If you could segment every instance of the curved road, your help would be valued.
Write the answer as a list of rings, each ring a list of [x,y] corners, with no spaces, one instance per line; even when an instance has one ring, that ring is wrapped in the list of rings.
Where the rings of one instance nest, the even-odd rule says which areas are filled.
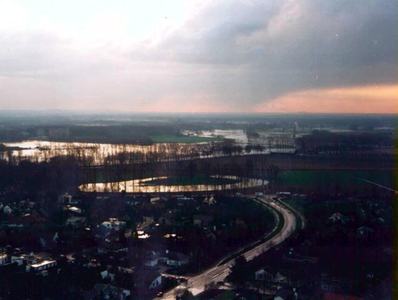
[[[179,289],[189,289],[195,296],[201,292],[204,291],[206,285],[212,282],[224,281],[229,274],[229,270],[234,261],[233,259],[224,264],[214,266],[193,277],[189,277],[187,282],[176,287],[163,295],[162,299],[174,300]],[[271,239],[242,254],[247,260],[251,260],[260,254],[281,243],[295,231],[296,227],[296,219],[292,213],[288,209],[283,207],[276,203],[271,203],[271,199],[274,195],[258,197],[257,198],[266,205],[271,205],[283,215],[285,221],[283,227],[280,232]]]

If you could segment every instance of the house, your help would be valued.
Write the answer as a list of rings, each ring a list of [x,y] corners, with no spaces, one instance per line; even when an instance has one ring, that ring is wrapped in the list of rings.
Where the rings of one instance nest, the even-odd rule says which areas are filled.
[[[134,197],[127,197],[129,198],[125,198],[124,201],[127,205],[134,206],[140,205],[142,202],[142,200]]]
[[[31,268],[34,271],[41,271],[49,269],[58,265],[56,260],[50,260],[44,259],[46,260],[44,260],[38,261],[38,262],[27,266],[26,269],[27,273]]]
[[[130,290],[114,286],[105,284],[95,284],[94,289],[95,294],[98,296],[103,296],[105,300],[106,299],[116,299],[123,300],[129,298],[131,294]]]
[[[216,204],[217,202],[214,197],[215,196],[210,196],[212,197],[207,197],[204,199],[203,204],[212,205]]]
[[[213,216],[209,215],[195,215],[194,214],[193,219],[194,226],[199,227],[201,228],[206,227],[213,221]]]
[[[193,198],[187,197],[180,197],[182,198],[177,198],[177,205],[180,206],[191,206],[196,204],[196,202]]]
[[[7,205],[5,207],[4,205],[3,212],[5,214],[11,214],[12,213],[12,209]]]
[[[172,225],[176,217],[177,213],[175,210],[167,210],[167,211],[163,213],[161,217],[158,220],[159,225],[168,226]]]
[[[357,236],[360,238],[366,238],[374,232],[374,230],[366,226],[362,226],[357,229]]]
[[[330,276],[327,274],[322,274],[321,277],[321,290],[324,292],[338,292],[342,290],[342,281]]]
[[[98,247],[98,253],[103,254],[109,253],[110,254],[116,254],[127,253],[128,251],[128,247],[119,242],[113,241],[115,242],[107,242]]]
[[[8,227],[11,228],[20,228],[20,229],[31,226],[37,225],[41,225],[46,220],[40,216],[37,212],[32,212],[34,213],[28,213],[21,216],[15,216],[14,214],[10,214],[9,217],[9,222]]]
[[[86,267],[90,269],[91,268],[95,268],[93,269],[101,267],[101,263],[100,263],[95,259],[93,259],[91,260],[86,264],[84,264],[84,267]]]
[[[172,223],[172,218],[169,216],[162,216],[158,219],[158,223],[161,225],[166,226],[171,226],[173,222]]]
[[[334,224],[339,224],[344,225],[348,223],[349,219],[349,218],[338,212],[334,214],[328,219]]]
[[[264,268],[255,272],[255,280],[257,280],[267,282],[283,284],[291,284],[291,281],[287,276],[283,275],[283,271],[272,271],[269,269]]]
[[[110,282],[113,282],[115,278],[115,274],[110,272],[109,270],[104,270],[106,271],[102,271],[100,274],[100,275],[103,280],[105,279],[109,279]]]
[[[75,213],[80,214],[82,213],[82,209],[75,206],[72,206],[68,208],[69,211]]]
[[[149,267],[153,267],[157,266],[160,258],[159,254],[153,251],[150,251],[147,256],[145,262],[145,266]]]
[[[169,200],[165,197],[153,197],[150,199],[150,203],[153,204],[165,203]]]
[[[142,268],[136,270],[134,275],[135,285],[138,289],[143,290],[152,290],[161,287],[162,283],[162,278],[161,274],[157,271],[149,268]]]
[[[26,254],[12,255],[11,258],[11,263],[17,263],[19,267],[20,266],[25,266],[26,273],[27,272],[31,270],[36,272],[40,272],[54,267],[57,266],[57,261],[51,258],[48,254],[44,253],[37,253],[39,254],[29,253],[31,254]]]
[[[8,263],[9,261],[8,255],[4,252],[0,253],[0,265],[4,265]]]
[[[71,204],[73,197],[67,193],[66,193],[62,195],[58,198],[61,203],[66,204]]]
[[[270,282],[273,282],[274,278],[273,274],[265,269],[266,268],[264,268],[255,272],[255,280]]]
[[[174,251],[166,253],[166,265],[174,267],[180,267],[180,266],[188,264],[189,260],[187,256],[184,254],[179,252],[175,252]]]
[[[279,196],[280,198],[289,199],[291,198],[291,193],[289,192],[279,192],[278,191],[277,196]]]
[[[86,223],[86,217],[72,216],[68,218],[65,224],[65,226],[69,226],[69,225],[73,227],[74,228],[84,227]]]
[[[118,231],[126,227],[126,222],[122,221],[120,221],[116,218],[109,218],[109,220],[101,223],[101,227],[106,229],[109,230],[113,230]]]

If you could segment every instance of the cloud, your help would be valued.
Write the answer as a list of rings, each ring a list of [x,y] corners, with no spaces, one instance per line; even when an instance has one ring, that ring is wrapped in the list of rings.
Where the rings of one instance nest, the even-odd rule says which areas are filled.
[[[5,108],[44,109],[48,108],[105,109],[115,108],[125,110],[197,110],[210,111],[256,111],[263,105],[305,91],[343,89],[352,87],[394,84],[396,79],[397,8],[393,0],[370,0],[365,4],[359,0],[342,1],[306,0],[280,0],[194,1],[187,7],[176,0],[170,4],[172,8],[157,10],[156,1],[150,1],[152,6],[139,7],[140,1],[125,7],[117,1],[111,8],[100,1],[98,7],[89,5],[85,8],[72,1],[64,16],[42,15],[27,5],[17,5],[0,0],[0,16],[4,20],[0,25],[0,88]],[[74,11],[84,17],[74,23],[70,14]],[[12,21],[21,15],[20,22]],[[69,22],[58,21],[64,18]]]
[[[260,112],[293,113],[305,112],[312,113],[398,113],[398,108],[396,103],[398,92],[398,85],[385,85],[381,86],[365,86],[342,88],[319,89],[307,90],[289,93],[271,101],[257,105],[256,110]]]

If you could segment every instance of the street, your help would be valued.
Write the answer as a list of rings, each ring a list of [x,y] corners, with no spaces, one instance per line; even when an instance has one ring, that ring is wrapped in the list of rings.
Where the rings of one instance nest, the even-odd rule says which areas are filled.
[[[188,278],[187,282],[178,286],[164,294],[161,299],[175,300],[178,290],[187,289],[195,295],[199,294],[204,290],[206,285],[212,282],[216,283],[219,281],[224,281],[229,274],[229,270],[234,261],[233,259],[224,264],[215,266],[210,268],[195,276]],[[296,218],[289,210],[275,203],[271,203],[272,196],[265,196],[256,198],[266,205],[270,205],[281,213],[285,221],[283,227],[279,233],[269,240],[244,253],[243,255],[248,261],[251,260],[260,254],[265,252],[271,248],[280,244],[294,232],[296,228]]]

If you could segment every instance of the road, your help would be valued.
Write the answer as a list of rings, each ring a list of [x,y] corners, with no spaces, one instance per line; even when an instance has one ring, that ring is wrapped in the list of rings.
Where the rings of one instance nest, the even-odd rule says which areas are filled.
[[[196,295],[203,291],[206,285],[212,282],[216,283],[219,281],[224,281],[229,273],[229,269],[233,263],[233,260],[221,265],[217,265],[210,268],[195,276],[188,278],[188,281],[165,293],[161,299],[174,300],[179,290],[187,289],[195,295]],[[270,199],[274,196],[265,196],[258,199],[266,205],[271,205],[282,214],[285,222],[283,227],[279,233],[269,240],[244,253],[244,257],[248,260],[251,260],[260,254],[281,243],[295,231],[297,222],[295,216],[288,209],[281,206],[276,203],[271,203]]]

